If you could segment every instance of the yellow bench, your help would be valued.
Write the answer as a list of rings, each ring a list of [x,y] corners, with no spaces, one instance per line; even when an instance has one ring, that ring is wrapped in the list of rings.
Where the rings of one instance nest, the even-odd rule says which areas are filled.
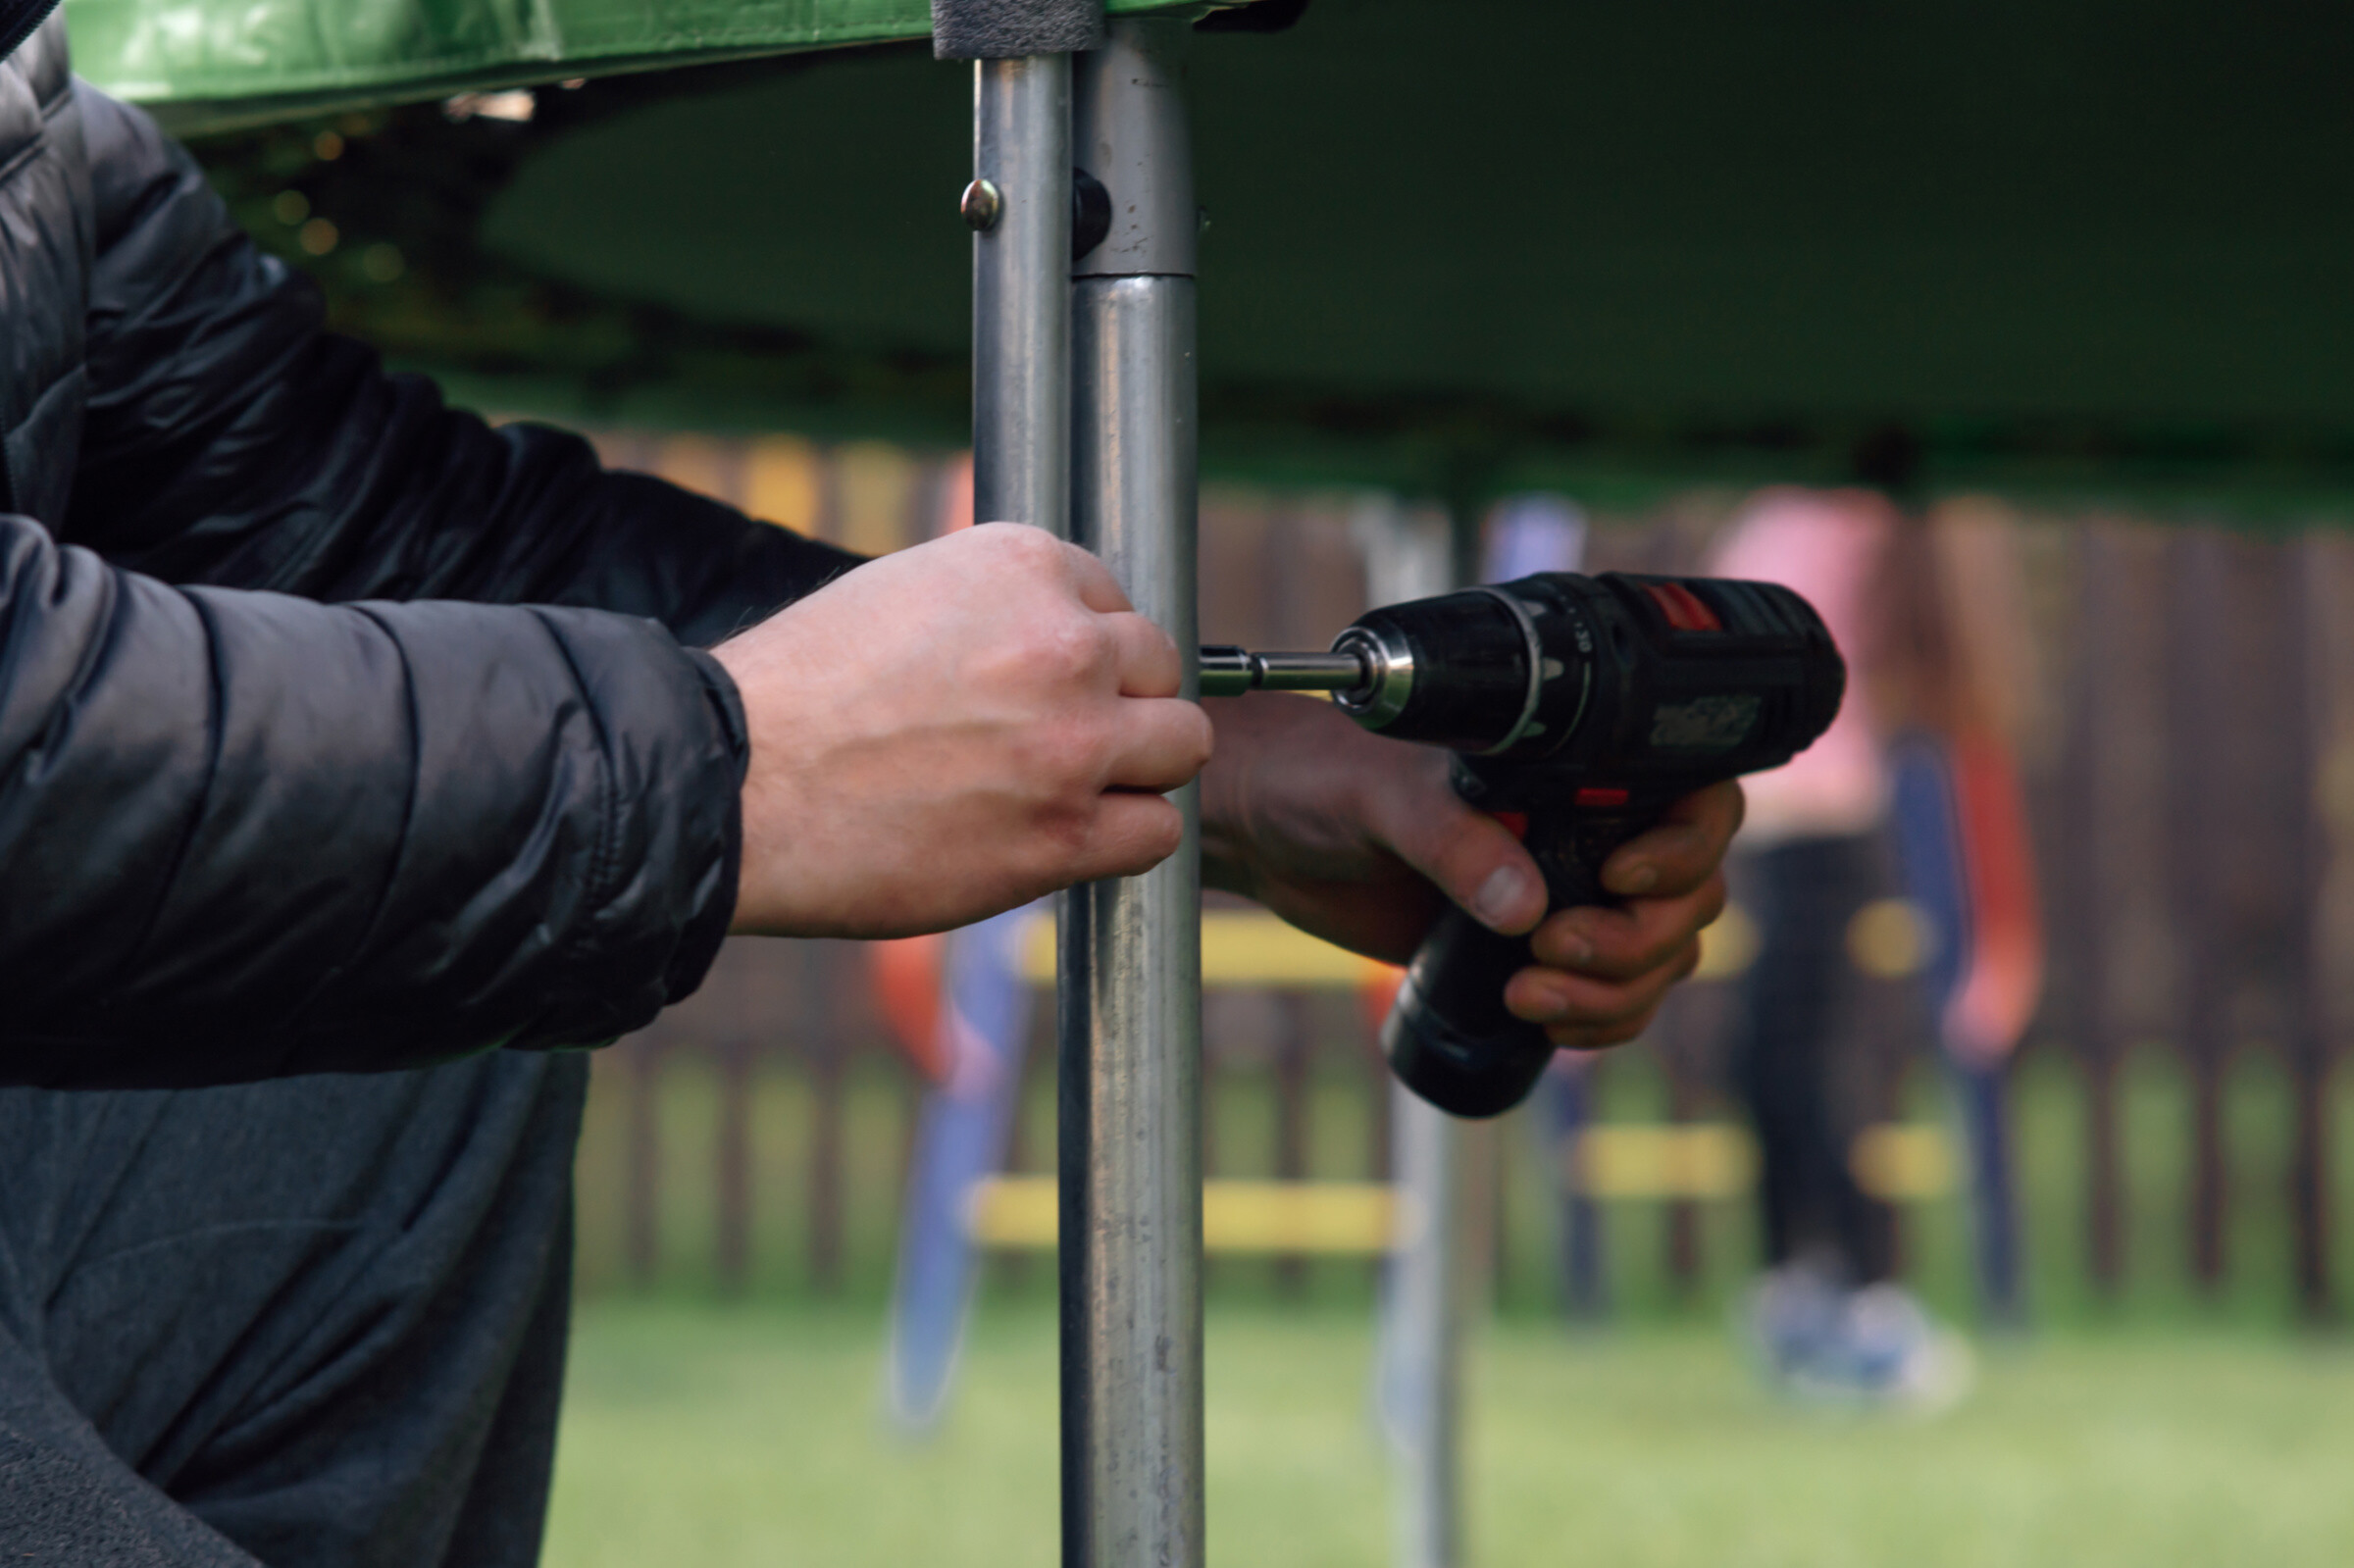
[[[1389,1185],[1377,1183],[1210,1180],[1203,1183],[1203,1242],[1205,1251],[1229,1253],[1312,1253],[1360,1256],[1385,1252],[1412,1239],[1415,1216]],[[1056,1242],[1058,1212],[1057,1189],[1052,1177],[998,1177],[977,1182],[967,1197],[967,1232],[977,1244],[1005,1248],[1051,1248]]]
[[[1289,1182],[1213,1179],[1203,1182],[1203,1245],[1208,1253],[1377,1255],[1411,1241],[1424,1218],[1390,1185],[1366,1182]],[[1587,1129],[1572,1145],[1573,1179],[1583,1192],[1607,1200],[1719,1200],[1741,1196],[1753,1188],[1758,1168],[1754,1142],[1744,1129],[1724,1124],[1602,1124]],[[1866,1130],[1850,1156],[1865,1189],[1889,1202],[1935,1197],[1951,1189],[1957,1174],[1953,1152],[1941,1129],[1915,1125],[1882,1125]],[[966,1231],[978,1245],[1006,1249],[1051,1249],[1056,1243],[1058,1201],[1055,1181],[1046,1176],[998,1176],[975,1184],[966,1201]]]

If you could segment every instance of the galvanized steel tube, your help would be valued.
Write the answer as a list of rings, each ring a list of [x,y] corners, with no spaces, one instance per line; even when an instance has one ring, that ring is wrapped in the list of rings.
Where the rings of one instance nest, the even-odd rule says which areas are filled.
[[[1188,819],[1184,847],[1147,876],[1083,885],[1066,894],[1061,933],[1059,1110],[1063,1562],[1071,1568],[1141,1564],[1195,1568],[1203,1558],[1200,981],[1198,806],[1191,786],[1174,797]],[[1188,659],[1187,695],[1196,692],[1196,572],[1195,211],[1174,54],[1186,34],[1183,23],[1114,22],[1104,49],[1078,58],[1076,157],[1109,191],[1115,218],[1109,237],[1073,268],[1073,537],[1104,559],[1138,609],[1167,631]]]
[[[1462,1364],[1466,1302],[1461,1225],[1464,1136],[1462,1126],[1395,1082],[1391,1083],[1393,1178],[1407,1224],[1387,1270],[1382,1319],[1381,1407],[1394,1454],[1396,1568],[1458,1568],[1463,1560],[1461,1476]],[[1462,529],[1443,530],[1410,516],[1394,500],[1367,500],[1352,523],[1366,559],[1369,597],[1377,605],[1443,594],[1458,585]]]
[[[1069,261],[1071,207],[1071,58],[1065,54],[975,62],[975,177],[964,206],[974,229],[973,312],[975,520],[1026,522],[1069,536]]]
[[[1391,1258],[1385,1320],[1385,1405],[1395,1460],[1395,1562],[1399,1568],[1458,1568],[1462,1560],[1461,1428],[1464,1288],[1460,1229],[1463,1132],[1458,1123],[1400,1085],[1392,1084],[1393,1179],[1412,1223],[1404,1244]]]

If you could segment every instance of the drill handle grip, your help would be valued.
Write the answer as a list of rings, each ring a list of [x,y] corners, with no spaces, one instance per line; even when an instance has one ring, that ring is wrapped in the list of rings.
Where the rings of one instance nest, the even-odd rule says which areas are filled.
[[[1532,813],[1522,841],[1544,876],[1549,894],[1548,911],[1589,905],[1611,906],[1617,900],[1601,886],[1601,869],[1617,848],[1660,822],[1670,802],[1630,794],[1618,805]]]
[[[1555,1047],[1542,1027],[1516,1018],[1505,1007],[1504,987],[1512,975],[1534,962],[1528,938],[1503,936],[1450,906],[1418,950],[1382,1033],[1384,1049],[1401,1081],[1426,1100],[1457,1116],[1487,1118],[1524,1100],[1551,1059]],[[1532,812],[1523,840],[1545,877],[1550,910],[1615,902],[1601,886],[1600,870],[1613,850],[1659,822],[1669,801],[1632,796],[1613,806]]]

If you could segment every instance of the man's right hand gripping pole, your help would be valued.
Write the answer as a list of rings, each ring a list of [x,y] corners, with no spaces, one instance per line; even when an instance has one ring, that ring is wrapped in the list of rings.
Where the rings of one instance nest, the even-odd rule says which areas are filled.
[[[735,933],[878,938],[952,928],[1081,881],[1140,874],[1175,850],[1183,831],[1178,807],[1161,796],[1196,777],[1210,755],[1211,725],[1200,707],[1179,697],[1182,662],[1170,637],[1135,611],[1099,559],[1031,527],[990,523],[862,566],[713,651],[741,691],[750,743]]]

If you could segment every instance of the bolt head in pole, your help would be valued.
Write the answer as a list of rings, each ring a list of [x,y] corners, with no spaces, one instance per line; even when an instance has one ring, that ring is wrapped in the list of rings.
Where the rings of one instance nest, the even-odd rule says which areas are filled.
[[[995,228],[1002,210],[1002,196],[997,185],[987,178],[974,178],[964,189],[959,204],[959,211],[968,227],[976,232],[987,232]]]

